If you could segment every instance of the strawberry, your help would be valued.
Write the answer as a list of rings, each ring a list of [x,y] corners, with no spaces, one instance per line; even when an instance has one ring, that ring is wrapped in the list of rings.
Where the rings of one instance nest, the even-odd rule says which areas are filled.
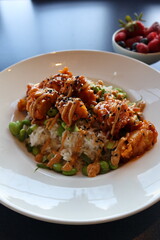
[[[138,43],[136,46],[136,48],[137,52],[142,53],[148,53],[149,51],[149,49],[147,45],[143,43]]]
[[[126,31],[124,30],[122,30],[116,34],[115,39],[116,42],[125,41],[126,37]]]
[[[125,42],[127,47],[130,48],[131,48],[134,43],[136,42],[140,42],[141,39],[143,39],[143,36],[135,36],[137,37],[129,38],[125,41],[127,42]]]
[[[145,32],[146,35],[152,32],[155,32],[160,33],[160,26],[159,22],[154,22]]]
[[[158,36],[157,32],[151,32],[145,37],[147,38],[149,42],[155,38],[159,37]]]
[[[131,20],[133,19],[129,16],[126,16],[125,18],[125,22],[120,19],[119,22],[121,27],[123,27],[126,31],[128,37],[133,37],[138,35],[142,35],[143,36],[145,31],[145,27],[142,22],[143,21],[145,21],[142,18],[143,14],[142,13],[138,16],[137,14],[134,14],[136,19],[135,20]]]
[[[157,38],[153,39],[153,40],[149,42],[148,46],[149,50],[149,52],[159,52],[160,50],[160,40]]]

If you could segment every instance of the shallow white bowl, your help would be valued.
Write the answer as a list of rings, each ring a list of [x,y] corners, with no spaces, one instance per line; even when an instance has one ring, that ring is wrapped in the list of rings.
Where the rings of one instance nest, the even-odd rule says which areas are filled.
[[[158,110],[160,103],[160,73],[142,62],[117,54],[104,52],[92,51],[67,51],[65,52],[55,52],[48,54],[35,57],[12,66],[0,73],[0,94],[2,103],[0,109],[0,202],[13,210],[30,217],[45,221],[66,224],[92,224],[113,221],[132,215],[143,210],[152,205],[160,200],[160,135],[159,135],[157,144],[149,151],[137,160],[129,162],[116,170],[109,173],[92,178],[88,178],[79,174],[71,177],[67,177],[52,171],[48,171],[44,169],[39,169],[35,172],[36,166],[35,162],[24,146],[11,136],[8,129],[8,123],[13,119],[20,117],[16,109],[17,100],[25,95],[26,86],[29,82],[36,83],[51,75],[56,73],[66,65],[74,75],[84,75],[91,79],[101,79],[107,84],[123,88],[128,94],[131,97],[137,101],[142,98],[146,103],[146,107],[144,113],[144,117],[155,125],[156,129],[160,134],[160,115]]]
[[[112,44],[113,48],[116,53],[124,55],[141,61],[147,64],[152,64],[160,60],[160,52],[154,53],[139,53],[128,50],[124,48],[117,44],[115,40],[115,36],[120,30],[120,29],[118,30],[113,34],[112,39]]]

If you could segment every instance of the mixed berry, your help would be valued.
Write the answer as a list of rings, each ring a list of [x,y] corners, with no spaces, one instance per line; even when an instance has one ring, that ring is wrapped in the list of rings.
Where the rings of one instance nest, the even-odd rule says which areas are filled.
[[[135,15],[135,20],[133,20],[130,16],[126,16],[125,18],[125,22],[121,20],[119,20],[120,26],[123,28],[116,34],[115,38],[115,42],[116,40],[117,44],[124,48],[135,52],[142,53],[151,53],[160,52],[160,24],[159,22],[155,22],[149,27],[147,27],[141,22],[145,21],[141,18],[143,17],[142,13],[138,16],[135,12],[134,17]]]

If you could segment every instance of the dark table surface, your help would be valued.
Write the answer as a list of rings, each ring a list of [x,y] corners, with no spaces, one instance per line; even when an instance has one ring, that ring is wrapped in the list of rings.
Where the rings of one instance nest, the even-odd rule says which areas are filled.
[[[159,0],[129,1],[125,0],[87,1],[66,1],[10,0],[1,0],[0,3],[0,71],[20,61],[37,55],[55,51],[80,49],[108,51],[112,52],[111,36],[116,29],[119,28],[118,19],[123,18],[127,14],[133,15],[134,11],[138,13],[143,12],[146,20],[146,25],[149,25],[155,21],[160,21],[160,4]],[[111,239],[156,240],[160,240],[160,203],[156,203],[154,206],[130,217],[112,222],[95,225],[74,226],[68,225],[62,225],[44,222],[21,215],[1,205],[0,206],[0,240],[19,239]],[[160,71],[160,61],[150,66]]]

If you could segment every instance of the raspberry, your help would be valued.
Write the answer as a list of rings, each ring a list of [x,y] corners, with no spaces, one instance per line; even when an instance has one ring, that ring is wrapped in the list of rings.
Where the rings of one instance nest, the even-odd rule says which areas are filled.
[[[149,42],[158,36],[157,32],[152,32],[148,34],[146,38],[147,38]]]
[[[160,40],[157,38],[153,39],[153,40],[149,42],[148,46],[149,50],[149,52],[159,52],[160,50]]]
[[[143,43],[138,43],[136,46],[136,48],[137,52],[142,53],[148,53],[149,51],[149,49],[147,45]]]
[[[121,31],[117,33],[115,37],[115,40],[116,42],[125,41],[126,37],[126,32],[125,31]]]
[[[133,43],[138,42],[142,39],[143,39],[143,36],[135,36],[137,37],[130,38],[126,40],[126,46],[129,48],[131,48],[133,44]]]

